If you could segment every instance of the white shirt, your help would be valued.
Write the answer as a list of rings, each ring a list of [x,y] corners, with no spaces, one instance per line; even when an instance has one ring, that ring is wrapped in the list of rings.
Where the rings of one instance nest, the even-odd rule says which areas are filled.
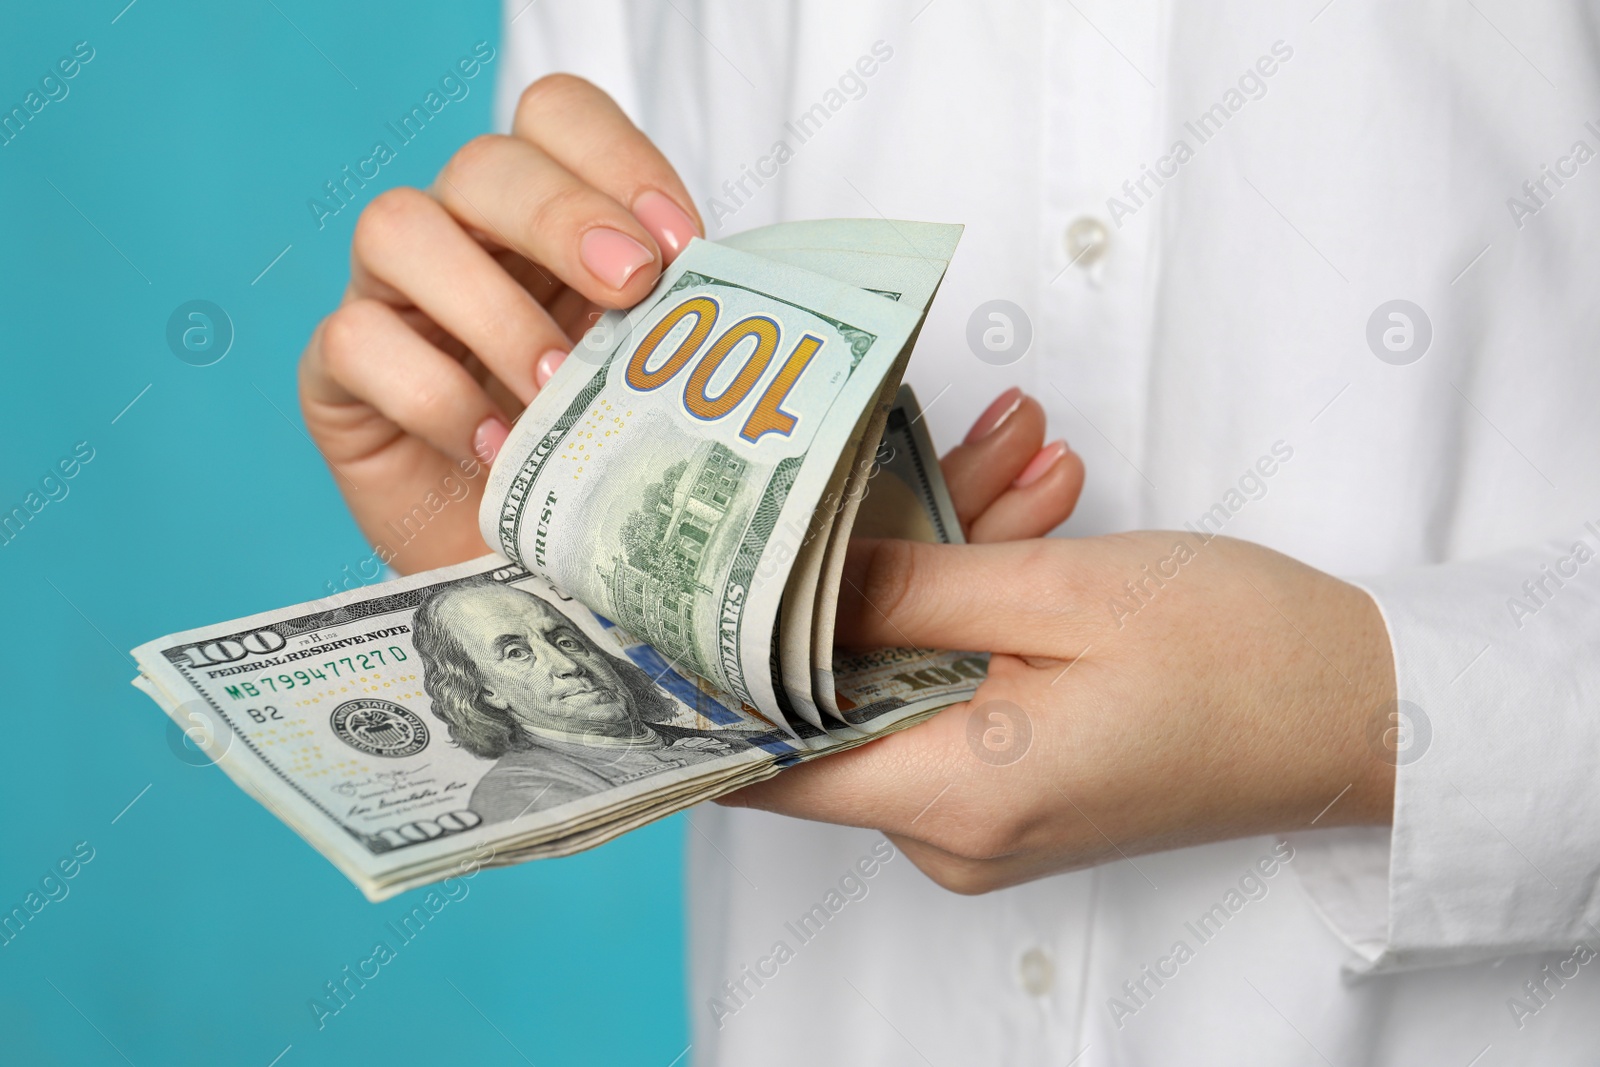
[[[875,834],[707,805],[693,813],[690,840],[692,1058],[699,1064],[1578,1064],[1600,1060],[1600,783],[1600,363],[1595,354],[1600,254],[1600,33],[1582,4],[1299,2],[1295,4],[873,0],[511,0],[500,77],[502,127],[522,86],[551,69],[579,72],[610,92],[677,165],[715,236],[779,220],[858,215],[963,222],[967,228],[909,372],[942,445],[954,442],[991,398],[1013,383],[1034,395],[1089,466],[1088,488],[1064,535],[1198,524],[1275,548],[1371,590],[1390,627],[1407,714],[1393,830],[1300,830],[1146,857],[968,899],[940,890]],[[1031,347],[1005,366],[979,360],[967,340],[969,316],[992,298],[1016,303],[1031,322]],[[1250,473],[1275,448],[1292,453],[1267,477]]]

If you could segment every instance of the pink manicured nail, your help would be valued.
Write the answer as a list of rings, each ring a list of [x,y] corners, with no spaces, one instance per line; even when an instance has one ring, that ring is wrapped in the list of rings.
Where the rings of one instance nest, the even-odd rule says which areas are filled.
[[[1019,408],[1023,398],[1023,394],[1019,387],[1012,387],[1003,393],[988,407],[969,431],[964,443],[971,444],[995,432]]]
[[[660,192],[652,190],[643,194],[633,204],[633,214],[657,242],[663,253],[664,259],[668,264],[687,246],[691,238],[699,235],[692,219],[672,200]]]
[[[509,435],[509,429],[505,422],[497,416],[490,416],[479,425],[474,434],[472,444],[472,451],[482,463],[492,464]]]
[[[551,349],[540,357],[536,364],[535,372],[536,384],[541,388],[546,385],[567,358],[568,352],[558,349]]]
[[[1027,465],[1014,481],[1013,486],[1018,489],[1025,488],[1041,479],[1068,451],[1067,443],[1063,440],[1059,440],[1043,447]]]
[[[613,289],[621,289],[638,270],[654,262],[654,254],[637,241],[618,231],[606,228],[596,228],[587,232],[581,240],[580,253],[583,264],[602,282]]]

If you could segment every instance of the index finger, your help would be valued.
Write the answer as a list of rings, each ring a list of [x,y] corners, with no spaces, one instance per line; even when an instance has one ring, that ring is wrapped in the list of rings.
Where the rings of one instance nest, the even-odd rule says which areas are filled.
[[[703,223],[685,186],[670,163],[606,93],[585,80],[569,74],[554,74],[536,81],[523,92],[514,115],[513,134],[533,143],[575,175],[629,209],[659,245],[665,265],[679,254],[693,236],[704,236]]]
[[[984,782],[984,792],[992,793],[997,771],[1007,781],[1006,766],[976,756],[969,736],[971,715],[998,701],[1018,707],[1035,702],[1028,695],[1044,674],[1011,657],[994,657],[989,676],[968,701],[953,704],[914,726],[885,734],[864,745],[785,769],[780,775],[744,787],[719,799],[726,806],[751,807],[809,820],[873,828],[939,845],[950,846],[965,820],[949,821],[950,804],[930,816],[931,800],[955,785],[953,800],[959,808],[968,783]],[[1028,779],[1013,779],[1013,786]]]
[[[457,152],[441,171],[432,191],[459,222],[542,266],[590,300],[607,307],[628,307],[640,301],[655,285],[662,261],[654,239],[622,204],[569,171],[540,147],[520,138],[497,135],[479,135]]]

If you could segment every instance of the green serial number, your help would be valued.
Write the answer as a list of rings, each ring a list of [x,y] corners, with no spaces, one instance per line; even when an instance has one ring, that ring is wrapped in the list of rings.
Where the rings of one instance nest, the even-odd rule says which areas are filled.
[[[266,693],[286,692],[296,688],[310,686],[313,680],[326,682],[330,676],[335,679],[371,670],[376,666],[405,661],[408,657],[404,650],[396,646],[389,646],[387,650],[377,649],[325,662],[319,667],[309,667],[275,675],[264,675],[254,681],[246,681],[224,687],[227,695],[236,700],[260,696]]]

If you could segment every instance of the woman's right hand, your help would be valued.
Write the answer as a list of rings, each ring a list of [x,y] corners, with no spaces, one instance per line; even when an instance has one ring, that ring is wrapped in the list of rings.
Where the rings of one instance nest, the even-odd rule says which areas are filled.
[[[299,382],[303,417],[365,536],[403,574],[459,562],[487,552],[476,522],[486,474],[512,423],[603,309],[630,307],[648,294],[662,270],[703,228],[687,190],[665,158],[602,90],[574,76],[552,75],[530,85],[518,102],[512,135],[481,135],[456,152],[428,191],[396,187],[376,197],[358,219],[353,239],[351,278],[340,307],[318,325],[300,362]]]

